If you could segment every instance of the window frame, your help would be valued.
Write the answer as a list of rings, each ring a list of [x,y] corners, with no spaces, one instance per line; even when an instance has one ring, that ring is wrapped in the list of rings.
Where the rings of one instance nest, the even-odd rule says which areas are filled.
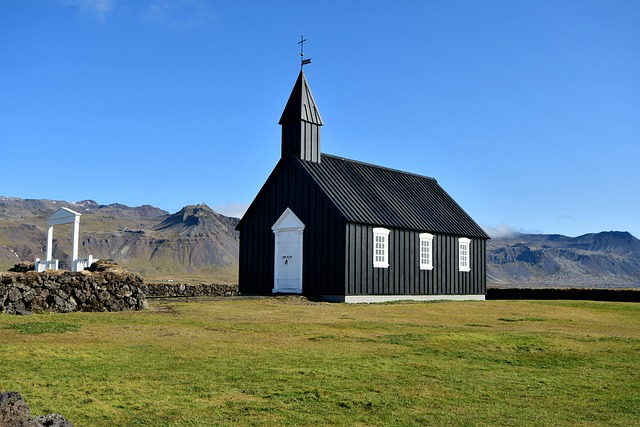
[[[429,233],[419,233],[419,266],[420,270],[433,270],[433,235]]]
[[[471,271],[471,248],[470,244],[471,240],[468,238],[458,238],[458,267],[459,271],[463,272],[467,272]]]
[[[375,227],[377,228],[373,228],[373,246],[372,244],[373,252],[373,268],[389,268],[389,238],[390,231],[391,230],[379,227]],[[382,253],[377,252],[382,249]],[[382,246],[378,246],[379,242]]]

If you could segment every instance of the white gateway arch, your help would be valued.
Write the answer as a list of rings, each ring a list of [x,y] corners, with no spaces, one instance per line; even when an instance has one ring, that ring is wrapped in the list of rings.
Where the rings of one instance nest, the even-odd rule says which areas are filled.
[[[52,214],[47,220],[47,238],[46,261],[42,262],[39,258],[35,260],[35,270],[41,272],[48,270],[58,270],[58,260],[52,258],[53,240],[53,226],[63,224],[73,223],[72,245],[71,266],[71,272],[81,271],[90,265],[94,261],[91,255],[83,259],[78,259],[79,234],[80,214],[70,209],[62,207]]]

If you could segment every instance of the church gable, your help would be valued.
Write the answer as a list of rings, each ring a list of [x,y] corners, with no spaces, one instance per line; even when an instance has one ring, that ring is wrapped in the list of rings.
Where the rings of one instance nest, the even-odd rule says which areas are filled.
[[[267,215],[272,222],[271,227],[278,217],[271,218],[270,212],[275,208],[281,214],[286,207],[292,209],[300,219],[304,218],[317,212],[316,206],[326,206],[326,212],[336,217],[339,221],[346,222],[345,218],[332,200],[301,164],[302,162],[294,156],[288,155],[280,159],[280,160],[265,182],[257,195],[236,227],[236,229],[241,231],[245,223],[253,216],[263,216]],[[313,203],[308,202],[313,198]]]

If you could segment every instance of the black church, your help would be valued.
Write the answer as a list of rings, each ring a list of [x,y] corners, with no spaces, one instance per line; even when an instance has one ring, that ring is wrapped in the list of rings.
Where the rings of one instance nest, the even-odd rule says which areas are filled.
[[[279,161],[238,225],[240,233],[239,287],[242,294],[291,293],[318,296],[334,301],[369,302],[406,299],[419,300],[444,299],[483,299],[486,292],[486,242],[489,237],[475,221],[432,178],[320,153],[320,128],[323,123],[302,69],[279,122],[282,127],[282,153]]]

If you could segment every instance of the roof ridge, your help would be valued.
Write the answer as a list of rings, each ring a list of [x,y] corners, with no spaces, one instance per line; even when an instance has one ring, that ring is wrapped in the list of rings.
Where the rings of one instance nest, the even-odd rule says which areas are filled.
[[[433,181],[437,182],[436,178],[428,176],[415,173],[378,165],[361,161],[351,159],[343,157],[325,153],[321,153],[322,158],[329,157],[338,160],[346,161],[364,166],[371,167],[388,171],[398,173],[405,175],[413,176],[425,179],[433,180]]]

